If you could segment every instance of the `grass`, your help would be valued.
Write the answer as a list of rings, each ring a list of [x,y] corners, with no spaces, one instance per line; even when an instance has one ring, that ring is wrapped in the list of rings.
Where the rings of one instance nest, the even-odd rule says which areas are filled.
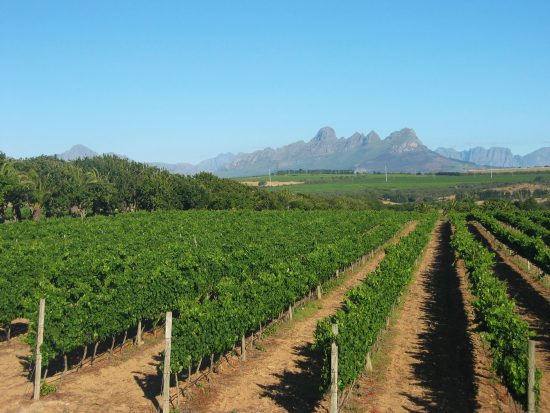
[[[388,182],[383,174],[318,174],[298,173],[271,176],[273,181],[295,181],[304,182],[304,184],[270,187],[266,190],[275,191],[287,190],[291,192],[308,193],[363,193],[371,191],[420,190],[474,188],[479,187],[488,188],[510,184],[529,182],[550,177],[550,169],[538,172],[504,173],[493,173],[493,177],[485,173],[453,175],[435,175],[425,174],[421,175],[403,174],[388,174]],[[269,181],[269,176],[255,176],[257,177],[238,178],[239,181]]]

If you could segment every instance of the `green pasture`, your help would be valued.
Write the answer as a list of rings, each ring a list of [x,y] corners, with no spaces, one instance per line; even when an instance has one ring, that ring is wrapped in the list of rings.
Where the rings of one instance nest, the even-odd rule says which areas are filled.
[[[530,173],[494,173],[492,177],[488,174],[437,175],[427,174],[418,175],[410,174],[388,174],[387,181],[384,174],[333,174],[321,173],[317,174],[297,173],[271,176],[272,181],[297,181],[304,182],[304,184],[281,186],[267,188],[274,191],[286,190],[291,192],[308,193],[356,193],[404,190],[445,190],[450,192],[457,189],[487,189],[501,187],[509,184],[547,182],[550,178],[550,173],[546,172]],[[252,181],[269,182],[269,176],[257,176],[255,177],[239,178],[238,181]]]

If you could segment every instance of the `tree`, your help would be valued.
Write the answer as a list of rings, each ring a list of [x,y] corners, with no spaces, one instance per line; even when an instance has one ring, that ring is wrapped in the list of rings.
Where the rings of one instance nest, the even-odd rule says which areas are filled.
[[[18,221],[22,220],[21,209],[24,203],[28,201],[31,191],[28,185],[22,183],[25,181],[24,174],[19,173],[15,168],[13,162],[4,158],[0,166],[0,216],[3,221],[5,218],[5,210],[10,204],[13,209],[14,215],[14,219]]]

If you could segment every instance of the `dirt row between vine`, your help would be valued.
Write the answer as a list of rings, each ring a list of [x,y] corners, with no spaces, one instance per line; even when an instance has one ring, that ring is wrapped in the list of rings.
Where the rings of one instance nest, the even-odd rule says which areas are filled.
[[[550,303],[545,289],[530,276],[519,269],[510,258],[497,249],[485,228],[478,223],[472,223],[469,227],[473,234],[490,250],[496,254],[494,271],[499,278],[507,283],[509,296],[515,300],[517,309],[522,318],[528,322],[535,335],[533,339],[536,343],[536,367],[542,371],[540,408],[540,412],[550,412]]]
[[[233,368],[225,366],[220,374],[211,375],[209,384],[190,394],[186,408],[192,411],[230,411],[235,407],[240,411],[303,411],[303,402],[312,406],[320,399],[317,382],[319,376],[311,362],[309,348],[317,321],[334,312],[340,305],[346,291],[360,282],[369,272],[373,271],[384,256],[383,249],[362,267],[345,277],[342,284],[311,306],[315,312],[300,319],[300,313],[296,313],[295,320],[261,341],[262,350],[247,350],[248,360]],[[131,347],[122,355],[103,360],[95,365],[68,375],[57,391],[36,402],[29,401],[32,390],[24,365],[24,359],[29,353],[28,346],[18,337],[0,346],[0,367],[7,366],[8,378],[4,369],[0,375],[2,382],[9,385],[0,384],[0,412],[42,412],[46,413],[97,412],[156,412],[159,405],[161,385],[161,379],[157,372],[164,343],[160,335],[154,337],[150,334],[144,337],[146,343],[140,347]],[[411,232],[417,224],[413,222],[406,225],[391,242],[395,243],[401,237]],[[306,385],[294,392],[298,382]],[[311,399],[310,394],[318,395]]]

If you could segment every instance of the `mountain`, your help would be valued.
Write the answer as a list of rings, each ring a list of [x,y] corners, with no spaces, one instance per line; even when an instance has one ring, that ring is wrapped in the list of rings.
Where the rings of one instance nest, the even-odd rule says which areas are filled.
[[[212,158],[202,161],[196,165],[194,165],[187,163],[180,163],[172,164],[168,163],[152,162],[148,163],[149,165],[164,169],[172,173],[191,175],[201,172],[215,172],[233,161],[238,156],[231,153],[224,153]]]
[[[474,163],[480,165],[500,168],[521,167],[530,167],[550,165],[550,148],[542,148],[524,156],[517,155],[513,155],[510,149],[501,147],[492,147],[488,149],[480,147],[477,147],[462,151],[457,151],[451,148],[437,148],[436,152],[448,158]]]
[[[196,166],[188,163],[180,163],[174,164],[158,162],[149,162],[148,165],[157,167],[158,168],[163,169],[176,174],[191,175],[196,173]]]
[[[89,148],[83,145],[77,144],[72,147],[68,150],[62,153],[57,155],[57,157],[66,161],[86,158],[91,157],[98,156],[98,154]]]
[[[393,133],[385,139],[381,139],[377,133],[372,131],[366,135],[357,132],[348,138],[338,138],[333,128],[324,127],[309,142],[299,141],[276,149],[268,148],[248,154],[240,154],[231,162],[216,171],[217,175],[228,177],[260,175],[266,174],[270,170],[325,169],[343,169],[369,172],[376,171],[383,171],[387,167],[390,172],[414,172],[460,171],[474,168],[473,164],[447,158],[428,149],[420,140],[413,129],[406,128]]]
[[[195,168],[197,172],[204,171],[210,172],[214,172],[222,168],[226,165],[234,161],[237,157],[237,155],[230,153],[225,153],[217,156],[213,158],[205,160],[196,165]]]
[[[520,157],[520,165],[523,167],[548,166],[550,166],[550,147],[545,147],[534,151],[524,156]]]
[[[203,171],[210,172],[223,177],[235,177],[261,175],[281,170],[316,169],[351,170],[362,172],[383,172],[386,167],[389,172],[454,172],[482,168],[486,166],[499,167],[525,167],[550,165],[550,148],[542,148],[524,156],[513,155],[510,149],[497,147],[486,149],[479,147],[463,151],[458,151],[448,148],[438,148],[435,152],[426,147],[417,136],[413,129],[407,128],[392,133],[383,140],[374,130],[366,134],[357,132],[348,138],[338,137],[333,128],[325,127],[319,130],[315,136],[308,141],[300,140],[279,148],[267,148],[249,153],[224,153],[194,165],[187,163],[168,163],[152,162],[147,164],[175,173],[189,175]],[[77,145],[58,156],[62,159],[74,159],[98,155],[93,150],[81,145]]]

